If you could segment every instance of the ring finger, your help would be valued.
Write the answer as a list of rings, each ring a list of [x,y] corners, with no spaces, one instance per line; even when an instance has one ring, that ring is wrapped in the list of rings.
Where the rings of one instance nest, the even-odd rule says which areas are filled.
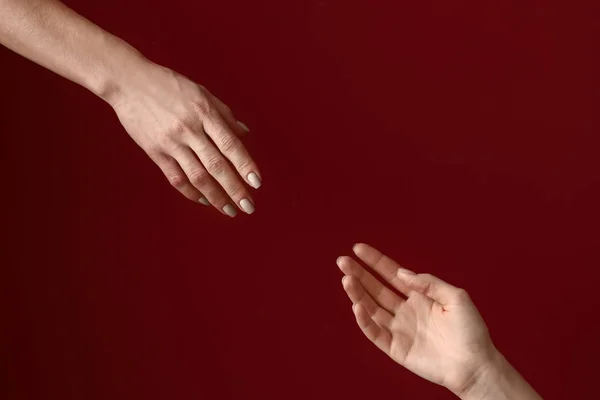
[[[155,158],[155,162],[159,167],[172,186],[188,199],[194,202],[199,202],[204,205],[211,205],[201,192],[192,185],[184,172],[176,160],[168,156],[163,156],[165,157]]]
[[[237,210],[231,203],[227,195],[207,171],[191,149],[187,148],[181,148],[177,153],[176,159],[190,182],[194,188],[204,195],[207,201],[226,215],[233,217],[237,214]]]

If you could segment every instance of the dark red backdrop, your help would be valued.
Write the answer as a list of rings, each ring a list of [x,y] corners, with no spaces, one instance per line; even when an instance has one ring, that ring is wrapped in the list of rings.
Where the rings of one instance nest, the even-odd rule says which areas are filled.
[[[434,273],[469,290],[487,320],[499,348],[547,398],[589,398],[595,392],[599,329],[597,320],[600,253],[600,181],[598,97],[598,7],[565,1],[563,5],[532,1],[361,1],[101,1],[69,0],[68,4],[158,61],[202,83],[229,104],[254,131],[247,144],[263,170],[265,186],[256,194],[257,214],[233,220],[182,199],[123,131],[111,109],[86,91],[9,52],[1,49],[2,255],[6,382],[6,399],[290,399],[361,398],[451,399],[453,395],[408,373],[373,347],[357,329],[334,262],[339,254],[348,254],[355,240],[371,243],[412,269]]]

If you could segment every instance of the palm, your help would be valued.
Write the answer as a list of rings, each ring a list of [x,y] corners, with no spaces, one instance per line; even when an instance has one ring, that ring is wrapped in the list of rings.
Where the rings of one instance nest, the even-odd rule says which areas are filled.
[[[428,275],[418,275],[403,269],[390,259],[369,246],[361,245],[354,250],[360,258],[408,298],[404,299],[383,285],[355,261],[349,258],[340,259],[339,264],[345,275],[344,286],[353,302],[358,323],[365,335],[394,360],[416,374],[435,383],[449,387],[459,387],[467,381],[492,346],[485,324],[466,292]]]
[[[433,381],[440,381],[435,377],[423,376],[428,374],[422,368],[422,363],[431,361],[435,363],[439,361],[440,347],[445,343],[443,329],[439,330],[439,322],[432,309],[432,301],[418,294],[410,297],[398,308],[389,328],[391,339],[389,355],[395,361],[418,374]],[[439,371],[439,368],[434,368],[433,371]]]

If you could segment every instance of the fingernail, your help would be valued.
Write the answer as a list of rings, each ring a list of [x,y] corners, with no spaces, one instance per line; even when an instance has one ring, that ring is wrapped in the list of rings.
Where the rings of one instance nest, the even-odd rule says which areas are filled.
[[[227,204],[227,205],[223,207],[223,212],[224,210],[225,214],[231,217],[234,217],[237,213],[236,209],[230,204]]]
[[[255,208],[253,204],[247,199],[245,198],[241,200],[240,205],[243,210],[248,214],[252,214],[255,210]]]
[[[200,203],[206,206],[210,205],[209,201],[204,197],[201,197],[199,200]]]
[[[237,122],[242,128],[243,129],[247,132],[249,132],[250,131],[248,127],[242,122],[241,121],[237,121]]]
[[[262,184],[261,180],[260,179],[256,173],[252,172],[253,173],[248,174],[247,178],[250,184],[253,188],[258,189]]]

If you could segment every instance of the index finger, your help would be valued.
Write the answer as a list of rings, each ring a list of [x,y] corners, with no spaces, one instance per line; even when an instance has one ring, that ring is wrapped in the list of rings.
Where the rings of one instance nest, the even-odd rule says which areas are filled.
[[[218,111],[215,110],[208,115],[203,120],[203,124],[205,132],[212,140],[220,151],[231,163],[242,178],[253,188],[257,189],[262,185],[261,175],[256,164],[247,151],[241,141]]]
[[[398,271],[408,271],[403,268],[393,260],[374,248],[364,243],[358,243],[352,248],[357,257],[361,260],[376,272],[396,289],[406,296],[410,295],[410,289],[402,279],[399,279]]]
[[[412,292],[418,292],[443,305],[447,305],[464,299],[466,292],[430,274],[417,274],[402,267],[393,260],[372,247],[363,243],[354,246],[354,252],[358,257],[382,276],[397,289],[407,296]]]

